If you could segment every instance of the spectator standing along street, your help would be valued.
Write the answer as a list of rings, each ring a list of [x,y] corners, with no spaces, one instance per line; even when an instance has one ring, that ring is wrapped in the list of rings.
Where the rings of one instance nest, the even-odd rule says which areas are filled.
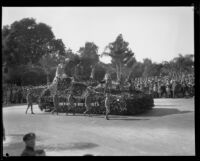
[[[31,108],[31,114],[34,114],[33,109],[33,97],[32,92],[30,89],[27,95],[27,106],[28,104],[26,111],[26,115],[29,108],[30,106]]]

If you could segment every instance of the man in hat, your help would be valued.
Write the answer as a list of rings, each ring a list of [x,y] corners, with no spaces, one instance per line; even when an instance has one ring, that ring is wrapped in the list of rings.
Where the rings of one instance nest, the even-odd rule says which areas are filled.
[[[35,150],[36,136],[34,133],[27,133],[29,134],[25,134],[23,138],[23,140],[25,143],[25,148],[22,153],[21,156],[44,156],[46,155],[44,150],[42,149]]]
[[[23,140],[25,144],[25,148],[22,153],[21,156],[36,156],[35,145],[35,141],[36,137],[34,133],[29,133],[25,135],[24,134]]]

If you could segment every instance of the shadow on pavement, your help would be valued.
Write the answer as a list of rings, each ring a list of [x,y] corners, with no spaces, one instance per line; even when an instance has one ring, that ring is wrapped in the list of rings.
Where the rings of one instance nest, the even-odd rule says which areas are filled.
[[[89,149],[94,148],[100,146],[98,145],[93,143],[87,142],[78,142],[74,143],[61,144],[49,145],[39,145],[38,148],[43,149],[49,150],[52,151],[69,150],[78,150]]]
[[[171,106],[169,107],[174,106],[181,106],[179,105],[156,105],[153,107],[160,106]]]
[[[139,121],[144,120],[151,120],[149,119],[142,119],[128,118],[114,118],[111,116],[108,118],[111,120],[118,120],[131,121],[138,121],[141,120]]]
[[[153,108],[153,109],[147,112],[142,114],[131,115],[121,116],[123,115],[116,116],[118,115],[109,115],[112,121],[113,120],[128,120],[126,121],[131,120],[150,120],[148,119],[141,119],[131,118],[134,117],[157,117],[169,115],[176,114],[182,114],[192,112],[194,111],[181,111],[175,108]],[[66,116],[64,117],[71,116],[75,116],[73,117],[77,116],[88,117],[88,115],[84,116],[83,114],[76,114],[74,115],[70,113],[67,115],[64,113],[59,113],[58,116]],[[91,117],[96,118],[105,118],[105,115],[99,115],[91,114]],[[55,116],[58,114],[54,113],[54,114],[43,112],[41,113],[35,113],[38,115],[53,115],[51,116],[55,115]],[[171,105],[169,106],[174,106],[175,105]],[[166,105],[168,106],[170,105]]]
[[[173,108],[155,108],[151,110],[144,114],[139,114],[134,116],[144,117],[146,116],[150,117],[148,116],[152,117],[150,116],[156,117],[169,115],[176,114],[182,114],[191,112],[193,111],[181,111],[177,109]]]
[[[135,116],[126,116],[118,115],[120,116],[114,115],[109,115],[109,119],[112,120],[119,120],[130,121],[145,120],[151,120],[149,119],[145,119],[141,118],[143,119],[135,118],[133,117]],[[92,117],[97,118],[101,118],[105,119],[105,115],[101,116],[103,115],[92,115]]]

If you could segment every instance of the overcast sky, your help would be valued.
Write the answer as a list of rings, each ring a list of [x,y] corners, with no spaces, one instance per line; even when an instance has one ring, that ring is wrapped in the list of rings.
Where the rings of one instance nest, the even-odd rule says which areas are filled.
[[[99,55],[103,50],[108,43],[113,42],[120,33],[123,35],[125,41],[128,41],[130,47],[135,54],[136,60],[141,61],[145,58],[150,58],[154,62],[159,63],[163,61],[168,61],[176,57],[180,53],[184,55],[187,54],[194,54],[194,36],[193,7],[2,7],[2,25],[9,25],[16,21],[29,17],[30,18],[35,18],[37,23],[42,22],[52,27],[52,30],[56,38],[62,39],[66,47],[67,48],[71,48],[74,52],[78,51],[80,47],[84,46],[86,41],[93,42],[99,47]],[[101,58],[102,61],[106,63],[111,59],[108,58]]]

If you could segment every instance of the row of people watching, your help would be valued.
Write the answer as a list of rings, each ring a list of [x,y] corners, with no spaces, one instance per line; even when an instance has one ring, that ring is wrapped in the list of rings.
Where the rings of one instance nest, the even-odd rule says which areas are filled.
[[[193,97],[194,95],[194,75],[186,75],[183,77],[167,77],[169,76],[161,77],[143,78],[137,78],[133,80],[130,81],[130,87],[133,89],[139,90],[149,94],[152,94],[154,98],[160,98],[164,97],[166,98],[189,97]]]
[[[11,84],[5,84],[7,85],[3,85],[3,103],[5,104],[20,103],[26,103],[26,97],[24,91],[25,91],[24,89],[25,87],[18,86]]]
[[[193,97],[194,95],[194,76],[195,75],[189,74],[182,77],[171,77],[167,76],[163,77],[156,77],[144,78],[142,77],[129,80],[130,90],[139,90],[146,93],[151,94],[152,94],[154,98],[160,98],[164,97],[168,98],[185,97]],[[2,100],[4,104],[7,104],[26,103],[27,88],[28,89],[32,88],[30,87],[32,86],[18,86],[9,84],[7,85],[3,85],[3,98]]]
[[[26,98],[27,94],[27,91],[32,88],[34,87],[32,86],[18,86],[14,84],[4,84],[3,87],[3,96],[2,94],[3,99],[2,100],[3,104],[16,104],[25,103],[27,102]]]

